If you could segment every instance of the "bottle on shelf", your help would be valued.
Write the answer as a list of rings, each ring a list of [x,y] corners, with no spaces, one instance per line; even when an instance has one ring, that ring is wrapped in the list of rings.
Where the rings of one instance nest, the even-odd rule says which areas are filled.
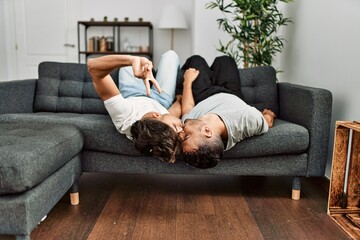
[[[101,39],[97,36],[95,36],[94,39],[94,49],[95,53],[97,51],[99,51],[99,39]]]
[[[129,42],[128,38],[125,38],[122,44],[122,48],[121,51],[125,51],[123,52],[129,51],[130,46],[130,42]]]

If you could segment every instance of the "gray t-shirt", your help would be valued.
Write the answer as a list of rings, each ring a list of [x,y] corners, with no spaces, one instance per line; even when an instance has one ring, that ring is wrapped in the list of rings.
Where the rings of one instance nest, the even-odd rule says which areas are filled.
[[[183,123],[187,119],[197,119],[208,113],[213,113],[218,115],[223,121],[226,127],[228,134],[227,146],[224,150],[228,150],[238,142],[244,139],[244,138],[262,134],[268,131],[268,125],[263,117],[262,113],[255,108],[247,104],[241,99],[234,95],[225,93],[219,93],[205,99],[197,104],[190,112],[182,117]]]

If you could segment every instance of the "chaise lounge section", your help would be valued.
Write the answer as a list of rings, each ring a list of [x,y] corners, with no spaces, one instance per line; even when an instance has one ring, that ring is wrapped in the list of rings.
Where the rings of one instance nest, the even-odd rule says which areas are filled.
[[[297,85],[289,83],[277,82],[275,69],[267,66],[245,69],[239,69],[243,96],[247,103],[261,110],[268,108],[275,112],[276,116],[274,127],[270,129],[268,133],[243,140],[230,150],[225,153],[224,158],[215,168],[207,169],[198,169],[191,166],[182,161],[180,155],[175,164],[163,163],[154,158],[141,156],[126,137],[117,132],[100,99],[93,88],[92,81],[85,64],[71,63],[44,62],[39,65],[39,79],[34,79],[0,82],[0,125],[5,123],[28,124],[65,125],[74,127],[79,130],[83,138],[83,144],[80,155],[81,161],[81,168],[83,172],[107,172],[157,174],[223,175],[285,176],[294,176],[293,193],[293,198],[298,199],[300,195],[300,177],[323,176],[327,158],[332,105],[332,94],[328,90]],[[111,76],[118,85],[118,71],[114,71]],[[0,224],[0,233],[5,233],[4,228]],[[7,196],[1,195],[0,200]]]
[[[83,136],[77,127],[71,125],[47,124],[38,123],[34,124],[18,123],[0,123],[0,181],[0,233],[16,235],[18,239],[28,239],[32,230],[48,213],[69,189],[74,185],[81,174],[81,167],[80,154],[83,144]],[[76,202],[76,192],[74,198]]]

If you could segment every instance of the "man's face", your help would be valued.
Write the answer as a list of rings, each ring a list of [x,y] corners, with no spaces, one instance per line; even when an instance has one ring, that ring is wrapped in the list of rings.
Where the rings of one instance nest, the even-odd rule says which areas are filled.
[[[201,120],[193,119],[190,119],[186,120],[184,125],[183,127],[183,131],[179,133],[181,140],[182,138],[182,151],[185,152],[193,152],[197,150],[198,150],[198,146],[205,140],[203,136],[201,131],[203,124]]]

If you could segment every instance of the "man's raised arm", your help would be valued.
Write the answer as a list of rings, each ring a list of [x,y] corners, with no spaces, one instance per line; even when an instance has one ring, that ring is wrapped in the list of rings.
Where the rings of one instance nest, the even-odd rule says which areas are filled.
[[[195,80],[199,74],[199,70],[197,70],[193,68],[190,68],[186,70],[184,74],[183,91],[181,106],[182,112],[182,116],[188,113],[195,105],[195,104],[192,91],[192,84]]]
[[[92,78],[95,89],[99,96],[104,100],[106,100],[114,96],[119,94],[120,92],[113,80],[109,74],[116,69],[122,67],[128,66],[132,66],[135,77],[143,79],[147,89],[147,93],[151,92],[150,91],[150,86],[149,81],[153,82],[160,92],[161,91],[156,81],[152,76],[151,71],[153,66],[151,61],[144,57],[141,57],[129,55],[108,55],[100,57],[89,59],[87,64],[89,72]]]

